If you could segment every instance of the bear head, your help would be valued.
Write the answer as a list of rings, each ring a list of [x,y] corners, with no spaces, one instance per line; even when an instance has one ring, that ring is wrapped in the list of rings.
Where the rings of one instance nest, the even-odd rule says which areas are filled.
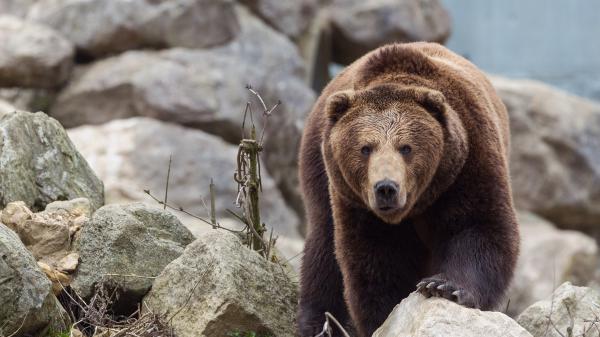
[[[466,133],[459,117],[449,105],[441,92],[429,88],[394,84],[380,84],[367,89],[342,91],[335,93],[328,98],[325,110],[329,123],[323,145],[327,172],[330,179],[332,191],[349,201],[367,208],[383,221],[392,224],[398,224],[406,217],[417,214],[432,203],[455,179],[463,165],[467,154]]]

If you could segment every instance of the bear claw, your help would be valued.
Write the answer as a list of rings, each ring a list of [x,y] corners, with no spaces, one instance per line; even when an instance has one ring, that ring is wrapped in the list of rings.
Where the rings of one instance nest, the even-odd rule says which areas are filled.
[[[454,282],[447,280],[443,275],[437,275],[423,280],[417,284],[417,291],[426,297],[439,297],[448,299],[466,307],[473,308],[477,308],[475,299],[470,292],[457,286]]]

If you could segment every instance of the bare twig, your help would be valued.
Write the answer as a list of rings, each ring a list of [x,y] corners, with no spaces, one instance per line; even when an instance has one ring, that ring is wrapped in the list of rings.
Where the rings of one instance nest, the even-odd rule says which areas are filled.
[[[215,196],[214,184],[212,179],[211,178],[210,187],[210,194],[211,206],[210,210],[211,222],[215,230],[217,227],[216,215]]]
[[[165,192],[164,201],[163,205],[164,205],[163,209],[166,210],[167,205],[168,201],[168,196],[169,184],[171,168],[172,160],[172,155],[170,155],[169,159],[168,170],[167,174]]]
[[[348,333],[335,317],[330,313],[329,312],[325,312],[325,322],[323,328],[323,330],[317,335],[313,337],[323,337],[327,336],[331,337],[332,335],[331,324],[330,322],[332,322],[336,325],[343,335],[345,337],[351,337]]]
[[[167,208],[183,213],[187,215],[203,222],[209,225],[213,226],[213,225],[210,221],[203,218],[185,210],[185,209],[181,207],[177,207],[169,204],[164,203],[163,201],[155,197],[150,191],[151,190],[144,190],[144,194],[145,193],[150,196],[153,200],[162,205],[166,205]],[[233,233],[237,233],[241,232],[240,230],[236,230],[225,227],[221,225],[218,222],[216,223],[217,229],[223,229],[229,231]]]

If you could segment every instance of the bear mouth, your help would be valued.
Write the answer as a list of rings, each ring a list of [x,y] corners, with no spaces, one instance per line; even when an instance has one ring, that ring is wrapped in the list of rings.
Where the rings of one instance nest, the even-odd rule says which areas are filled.
[[[384,206],[380,206],[382,207],[378,207],[379,214],[380,213],[385,214],[389,214],[400,210],[401,208],[402,207]]]

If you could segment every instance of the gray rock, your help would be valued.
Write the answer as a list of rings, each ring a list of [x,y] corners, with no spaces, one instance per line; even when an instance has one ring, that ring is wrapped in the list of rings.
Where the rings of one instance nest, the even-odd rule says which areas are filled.
[[[0,208],[13,201],[24,201],[28,207],[35,211],[42,211],[48,203],[59,200],[68,200],[80,197],[84,197],[89,199],[94,210],[104,204],[103,191],[103,185],[71,142],[62,126],[55,120],[42,113],[17,112],[8,114],[0,119]]]
[[[17,235],[0,222],[0,304],[0,323],[0,336],[46,336],[49,331],[66,331],[70,323],[68,316],[61,307],[51,290],[51,283],[37,265],[35,260],[19,239]]]
[[[600,136],[600,104],[574,96],[538,82],[526,80],[517,80],[493,77],[492,81],[508,110],[510,115],[511,139],[512,144],[510,161],[513,193],[517,207],[533,211],[561,227],[565,228],[599,232],[600,216]]]
[[[199,238],[187,247],[183,255],[168,265],[154,283],[152,289],[144,299],[144,307],[156,313],[163,314],[172,319],[172,325],[178,337],[195,337],[224,336],[237,331],[243,332],[252,331],[267,336],[290,337],[294,336],[294,320],[297,303],[297,285],[290,280],[283,267],[267,261],[256,253],[243,246],[237,237],[229,232],[214,230]]]
[[[332,37],[334,50],[333,57],[335,62],[347,64],[371,50],[382,45],[393,42],[430,41],[443,43],[450,34],[450,19],[447,12],[438,0],[333,0],[329,9],[333,31]]]
[[[203,48],[222,44],[232,39],[240,28],[233,12],[233,2],[228,0],[175,0],[171,1],[137,0],[124,1],[104,0],[40,0],[29,11],[28,18],[45,24],[57,30],[74,43],[79,50],[86,54],[94,57],[147,47],[170,47],[177,46],[195,48]]]
[[[103,286],[109,289],[116,289],[119,295],[118,300],[114,305],[114,310],[118,312],[127,312],[135,307],[150,288],[153,280],[167,264],[182,254],[185,247],[194,240],[193,235],[170,213],[137,203],[124,205],[107,205],[96,211],[88,222],[82,228],[80,238],[77,243],[80,261],[71,286],[83,299],[88,299],[93,295],[96,286]]]
[[[106,197],[108,203],[135,201],[144,201],[156,207],[160,206],[145,194],[144,190],[148,189],[157,197],[163,200],[169,158],[172,154],[172,164],[168,198],[169,203],[205,218],[209,218],[208,206],[210,202],[209,188],[210,180],[214,179],[217,214],[219,218],[230,216],[226,209],[238,210],[233,204],[237,195],[237,185],[232,178],[236,167],[237,147],[204,132],[147,118],[137,118],[118,120],[99,126],[84,126],[69,130],[70,136],[106,185]],[[261,195],[262,217],[269,228],[273,227],[275,235],[297,237],[298,217],[285,204],[284,200],[268,173],[263,170],[262,175],[263,192]],[[204,224],[196,223],[195,227],[212,228]],[[192,229],[195,234],[202,230]],[[96,140],[103,139],[102,143]]]
[[[16,17],[1,15],[0,20],[0,85],[5,87],[14,86],[44,88],[57,87],[64,83],[69,77],[74,61],[74,47],[70,42],[51,29],[39,24],[24,21]]]
[[[304,117],[310,109],[315,97],[313,92],[303,82],[303,63],[294,45],[282,35],[274,31],[239,6],[237,13],[242,29],[237,39],[223,47],[206,50],[174,49],[158,52],[136,51],[100,61],[83,70],[60,95],[50,112],[68,128],[84,124],[99,124],[118,118],[134,116],[146,116],[197,128],[218,135],[236,145],[241,137],[241,126],[244,108],[248,100],[253,101],[253,109],[260,128],[261,107],[245,88],[245,83],[253,84],[270,106],[281,100],[282,104],[269,119],[266,136],[265,165],[286,197],[295,209],[301,209],[297,178],[297,155]]]
[[[549,296],[555,288],[555,284],[561,284],[568,281],[576,285],[586,285],[595,279],[594,273],[600,261],[598,257],[598,246],[594,239],[578,231],[556,229],[551,223],[529,212],[519,212],[519,218],[521,237],[521,247],[514,278],[508,296],[510,303],[508,310],[509,315],[515,317],[532,304]]]
[[[573,286],[568,281],[559,287],[554,293],[545,300],[537,302],[528,308],[518,317],[517,322],[531,333],[535,337],[597,336],[600,323],[600,293],[590,288]]]
[[[445,299],[437,298],[428,299],[417,293],[413,293],[397,305],[382,326],[374,333],[372,337],[429,337],[433,336],[456,337],[479,337],[483,336],[490,337],[532,337],[529,333],[509,317],[499,312],[488,312],[467,308]]]
[[[18,17],[25,17],[30,8],[34,3],[39,0],[2,0],[0,3],[0,14],[17,16]]]
[[[306,31],[318,8],[319,0],[301,0],[291,1],[269,0],[242,0],[241,2],[247,5],[254,12],[277,30],[292,38],[297,38]]]
[[[36,88],[14,87],[2,87],[0,90],[0,100],[4,100],[18,110],[29,111],[48,111],[57,94],[57,89]],[[15,111],[13,110],[9,112]]]

